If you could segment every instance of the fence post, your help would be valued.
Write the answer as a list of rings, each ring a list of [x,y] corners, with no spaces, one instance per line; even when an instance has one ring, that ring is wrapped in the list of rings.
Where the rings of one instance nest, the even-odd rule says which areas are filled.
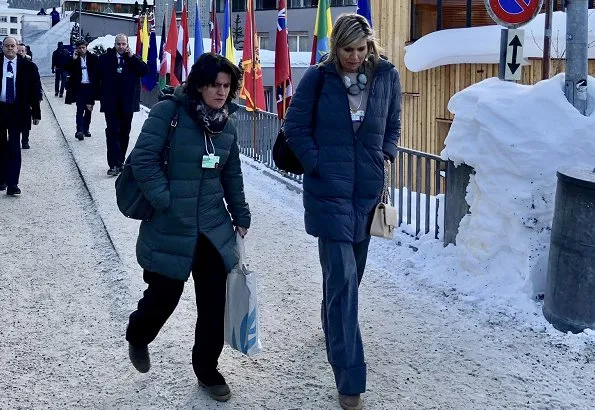
[[[457,167],[450,159],[447,164],[446,179],[447,183],[445,197],[444,234],[444,246],[451,244],[456,244],[456,237],[458,233],[460,223],[463,217],[469,213],[469,206],[465,199],[467,186],[468,186],[471,174],[474,172],[472,167],[462,164]]]

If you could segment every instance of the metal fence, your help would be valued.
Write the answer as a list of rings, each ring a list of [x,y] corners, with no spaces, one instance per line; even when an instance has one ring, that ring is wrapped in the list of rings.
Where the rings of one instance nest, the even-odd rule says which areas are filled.
[[[436,240],[439,236],[439,226],[443,226],[443,205],[444,195],[446,184],[446,162],[437,156],[414,150],[398,147],[398,155],[391,167],[390,189],[392,206],[396,206],[398,213],[398,222],[404,231],[416,237],[433,232]],[[272,156],[272,149],[280,126],[280,122],[275,114],[264,112],[251,113],[242,106],[237,113],[237,123],[239,143],[241,153],[252,158],[268,167],[281,173],[286,177],[301,183],[302,177],[279,170],[274,163]]]

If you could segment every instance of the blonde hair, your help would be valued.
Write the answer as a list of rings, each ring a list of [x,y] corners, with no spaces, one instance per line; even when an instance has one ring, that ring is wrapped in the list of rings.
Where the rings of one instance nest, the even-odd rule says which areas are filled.
[[[368,52],[366,58],[373,66],[378,60],[380,52],[380,48],[375,37],[374,32],[365,17],[354,13],[347,13],[339,16],[333,27],[330,42],[330,51],[327,59],[321,64],[335,64],[339,70],[341,68],[338,56],[338,49],[347,47],[364,40],[367,42]],[[373,58],[368,57],[373,56]]]

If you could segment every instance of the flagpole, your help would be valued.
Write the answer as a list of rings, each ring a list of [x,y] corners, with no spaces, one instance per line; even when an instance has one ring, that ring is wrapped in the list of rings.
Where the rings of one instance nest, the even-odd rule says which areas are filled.
[[[285,81],[284,80],[282,92],[283,90],[282,99],[282,108],[283,112],[282,117],[284,119],[286,112],[286,88],[287,82]]]
[[[255,10],[254,3],[252,3],[251,17],[252,39],[252,53],[253,85],[253,105],[254,103],[253,112],[253,135],[254,157],[255,160],[258,160],[257,150],[257,146],[256,113],[257,109],[256,82],[256,78],[257,74],[256,69],[257,65],[256,56],[256,49],[257,45],[256,42],[258,39],[255,28]]]

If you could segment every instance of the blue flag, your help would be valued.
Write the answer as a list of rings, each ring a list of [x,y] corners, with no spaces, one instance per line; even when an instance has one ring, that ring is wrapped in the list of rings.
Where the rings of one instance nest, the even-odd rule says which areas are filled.
[[[358,0],[357,10],[357,14],[358,14],[366,18],[371,28],[372,26],[373,28],[372,21],[370,0]]]
[[[146,90],[151,91],[157,84],[158,77],[157,62],[158,53],[157,48],[156,42],[155,23],[152,19],[150,23],[151,24],[149,44],[148,51],[147,63],[148,69],[148,74],[141,79],[142,85]]]
[[[196,0],[196,5],[195,22],[194,45],[194,63],[204,52],[203,42],[201,29],[200,14],[199,9],[198,0]]]

